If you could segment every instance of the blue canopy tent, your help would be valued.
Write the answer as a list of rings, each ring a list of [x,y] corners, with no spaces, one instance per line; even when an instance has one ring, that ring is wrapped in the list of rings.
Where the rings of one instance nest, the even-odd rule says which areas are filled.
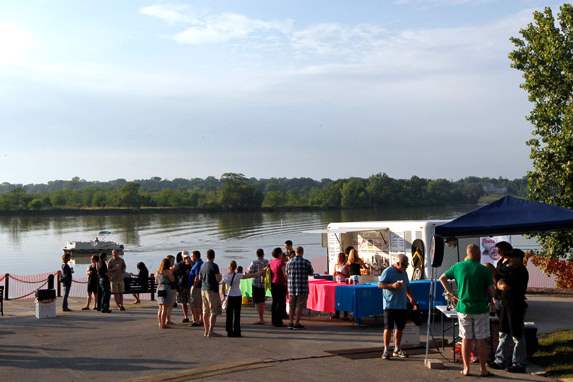
[[[540,202],[505,196],[499,200],[470,212],[447,223],[436,227],[433,249],[436,257],[436,251],[441,252],[439,264],[443,255],[443,248],[444,238],[473,237],[501,235],[522,234],[573,229],[573,210],[551,205]],[[428,324],[427,339],[430,335],[431,316],[428,313]],[[426,344],[426,362],[429,354],[429,340]],[[434,262],[431,275],[432,287],[434,282]],[[434,289],[431,288],[430,300]],[[439,243],[441,250],[437,249]]]
[[[497,201],[468,213],[450,222],[436,227],[434,235],[442,237],[459,237],[521,234],[569,229],[573,229],[573,211],[565,208],[550,205],[540,202],[521,199],[509,196],[505,196]]]

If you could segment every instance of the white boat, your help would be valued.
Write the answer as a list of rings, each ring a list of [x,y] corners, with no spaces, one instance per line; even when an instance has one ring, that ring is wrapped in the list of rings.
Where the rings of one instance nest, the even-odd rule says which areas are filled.
[[[111,241],[103,241],[96,237],[96,239],[91,241],[68,241],[65,245],[63,249],[65,253],[70,253],[71,255],[80,254],[99,254],[103,252],[110,254],[113,250],[117,250],[122,255],[125,247],[121,244]]]

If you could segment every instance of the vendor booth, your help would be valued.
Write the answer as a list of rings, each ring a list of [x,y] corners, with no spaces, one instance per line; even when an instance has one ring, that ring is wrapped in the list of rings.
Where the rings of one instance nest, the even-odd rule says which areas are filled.
[[[490,204],[475,210],[456,219],[436,227],[435,232],[433,264],[440,267],[442,258],[445,262],[447,254],[441,251],[444,241],[452,242],[458,248],[462,246],[460,242],[461,238],[477,238],[497,235],[532,234],[541,232],[567,230],[573,228],[573,211],[568,209],[543,203],[506,196]],[[442,314],[442,320],[456,318],[458,314],[451,307],[443,306],[437,306],[438,311]],[[536,330],[533,323],[527,323],[526,329]],[[428,346],[427,344],[426,360],[428,353]],[[451,326],[455,330],[455,323]]]
[[[435,235],[445,238],[450,237],[473,237],[497,235],[522,234],[573,229],[573,211],[568,209],[539,202],[506,196],[490,204],[473,211],[447,223],[436,227]]]
[[[323,245],[327,251],[327,266],[329,274],[333,274],[339,252],[343,252],[348,247],[352,247],[357,250],[359,256],[369,268],[368,274],[363,275],[367,280],[361,282],[370,282],[375,281],[377,277],[369,278],[365,276],[379,276],[383,270],[394,262],[398,254],[405,254],[409,259],[412,266],[408,270],[409,277],[414,280],[427,279],[430,273],[431,266],[428,255],[436,226],[449,222],[446,220],[422,220],[418,221],[381,221],[330,223],[325,230],[304,231],[308,233],[323,233]],[[449,257],[451,264],[443,264],[444,268],[458,261],[457,254],[453,251]]]

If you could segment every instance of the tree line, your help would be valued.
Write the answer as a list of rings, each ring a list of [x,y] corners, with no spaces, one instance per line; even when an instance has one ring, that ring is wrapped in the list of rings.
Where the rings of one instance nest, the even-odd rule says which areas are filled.
[[[219,210],[252,210],[264,208],[296,208],[347,209],[360,208],[434,206],[447,205],[477,204],[484,196],[510,194],[524,197],[527,193],[527,182],[525,178],[515,179],[469,177],[455,181],[443,179],[427,179],[414,176],[409,179],[396,179],[384,174],[377,174],[366,178],[328,179],[316,180],[309,178],[278,178],[264,179],[248,178],[241,174],[227,173],[218,178],[211,177],[203,178],[166,180],[158,177],[133,181],[119,179],[107,182],[92,182],[77,178],[68,181],[60,180],[41,184],[17,185],[6,183],[0,184],[0,211],[13,211],[85,208],[105,208],[178,207]]]

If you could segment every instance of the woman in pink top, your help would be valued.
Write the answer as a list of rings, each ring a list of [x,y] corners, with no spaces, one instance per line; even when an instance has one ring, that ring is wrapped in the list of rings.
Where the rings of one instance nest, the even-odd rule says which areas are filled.
[[[272,314],[272,325],[276,327],[280,327],[284,326],[283,321],[283,315],[286,309],[287,280],[285,270],[286,263],[284,261],[281,248],[276,247],[272,252],[273,259],[270,263],[269,266],[271,273]]]

